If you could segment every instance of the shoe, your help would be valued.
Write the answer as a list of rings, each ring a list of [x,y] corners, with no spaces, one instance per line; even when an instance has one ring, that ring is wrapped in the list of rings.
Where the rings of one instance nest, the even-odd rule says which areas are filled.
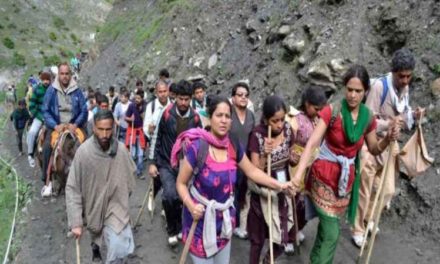
[[[372,221],[368,223],[367,228],[370,232],[371,234],[374,226],[374,222]],[[380,230],[378,226],[376,228],[376,234],[379,233]]]
[[[168,239],[168,245],[172,247],[176,246],[178,244],[178,240],[177,236],[170,236]]]
[[[102,257],[100,251],[100,249],[98,245],[94,243],[91,243],[92,251],[92,261],[94,262],[98,262],[102,261]]]
[[[50,181],[49,184],[44,186],[43,187],[41,191],[41,196],[44,197],[50,197],[52,194],[52,184]]]
[[[145,175],[144,175],[141,173],[137,175],[138,177],[138,179],[143,180],[147,179],[146,178]]]
[[[161,215],[165,220],[166,216],[164,209],[162,209],[161,211]]]
[[[238,228],[235,228],[233,232],[234,235],[241,239],[246,239],[248,238],[248,234],[246,230],[242,230],[239,226]]]
[[[305,236],[303,232],[302,231],[298,231],[297,238],[301,244],[305,239]]]
[[[287,243],[284,247],[284,252],[288,255],[293,255],[294,253],[294,247],[293,243]]]
[[[359,248],[361,248],[363,246],[364,242],[364,235],[352,235],[352,239],[355,245]]]
[[[388,212],[391,208],[391,201],[390,201],[388,202],[387,202],[386,206],[385,204],[385,208]]]
[[[177,239],[181,241],[182,239],[182,232],[179,232],[178,236],[177,234]]]
[[[153,210],[154,198],[154,194],[152,190],[150,190],[148,196],[147,210],[150,212],[154,211]]]
[[[28,162],[30,167],[33,168],[35,167],[35,162],[34,158],[30,155],[28,155]]]
[[[20,151],[18,154],[18,156],[22,156],[23,154],[24,153]]]

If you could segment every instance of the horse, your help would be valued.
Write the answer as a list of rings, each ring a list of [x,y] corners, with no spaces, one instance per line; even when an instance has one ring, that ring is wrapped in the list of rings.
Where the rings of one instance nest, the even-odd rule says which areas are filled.
[[[70,130],[66,129],[60,133],[55,141],[51,142],[53,149],[49,162],[47,173],[48,177],[46,179],[46,186],[52,181],[52,194],[56,196],[62,193],[66,185],[70,167],[77,149],[80,146],[81,142],[75,133],[70,132]],[[41,169],[42,167],[44,137],[46,128],[43,127],[40,131],[37,142],[37,148],[36,153],[38,162]]]

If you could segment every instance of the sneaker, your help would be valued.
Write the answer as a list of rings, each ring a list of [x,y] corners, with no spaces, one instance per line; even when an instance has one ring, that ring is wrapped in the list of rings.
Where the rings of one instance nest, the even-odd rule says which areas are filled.
[[[182,232],[178,232],[180,233],[177,235],[178,240],[180,240],[181,242],[182,238]]]
[[[355,245],[359,248],[361,248],[364,243],[364,235],[352,235],[352,239]]]
[[[294,253],[294,247],[293,243],[287,243],[284,247],[284,252],[288,255],[293,255]]]
[[[100,249],[98,245],[94,243],[91,243],[92,251],[92,262],[98,262],[102,261],[102,255],[101,257]]]
[[[241,239],[247,239],[248,235],[248,234],[246,230],[242,230],[239,226],[238,228],[235,228],[233,232],[234,235]]]
[[[374,227],[374,222],[372,221],[368,223],[367,228],[370,232],[371,234]],[[376,228],[376,234],[379,233],[380,230],[378,226]]]
[[[298,231],[297,238],[301,244],[305,239],[305,236],[303,232],[302,231]]]
[[[150,190],[148,195],[148,199],[147,208],[149,212],[152,212],[153,211],[154,201],[154,195],[152,190]]]
[[[34,158],[30,155],[28,155],[28,162],[30,167],[33,168],[35,167],[35,162]]]
[[[178,240],[177,236],[170,236],[168,239],[168,245],[172,247],[176,246],[178,244]]]
[[[52,194],[52,185],[50,181],[49,184],[44,186],[43,187],[41,191],[41,196],[44,197],[50,197]]]

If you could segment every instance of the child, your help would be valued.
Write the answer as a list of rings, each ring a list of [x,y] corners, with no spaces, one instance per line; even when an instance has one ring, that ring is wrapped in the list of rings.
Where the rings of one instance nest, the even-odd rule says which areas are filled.
[[[28,111],[26,107],[25,99],[21,99],[18,103],[18,108],[15,109],[11,115],[10,120],[14,122],[14,126],[17,132],[17,140],[19,152],[20,157],[23,154],[22,149],[22,140],[23,132],[25,128],[27,123],[30,119],[30,116]]]

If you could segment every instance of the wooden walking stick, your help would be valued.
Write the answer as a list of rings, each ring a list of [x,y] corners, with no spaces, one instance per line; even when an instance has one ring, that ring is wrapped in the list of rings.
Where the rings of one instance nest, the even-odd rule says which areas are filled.
[[[185,264],[186,259],[189,251],[189,248],[191,244],[195,231],[198,221],[199,220],[193,220],[189,233],[187,239],[185,243],[184,250],[183,248],[182,254],[179,261],[179,264]]]
[[[82,263],[80,261],[80,249],[79,238],[77,238],[76,240],[75,238],[76,244],[76,260],[77,264],[78,264]]]
[[[293,213],[294,219],[295,237],[295,244],[296,248],[295,253],[296,251],[299,256],[301,254],[300,249],[300,242],[298,236],[299,229],[298,226],[298,220],[296,204],[296,199],[294,195],[292,198]]]
[[[136,228],[139,222],[140,218],[142,214],[146,203],[148,199],[149,194],[152,183],[152,180],[151,183],[146,193],[142,203],[141,208],[140,208],[135,221],[133,228]]]
[[[272,202],[271,191],[272,190],[268,189],[268,206],[269,226],[269,246],[270,260],[270,264],[274,263],[273,247],[272,230]],[[270,178],[271,176],[271,152],[267,157],[267,173]],[[271,127],[268,123],[268,139],[270,140],[272,139],[271,132]]]
[[[150,213],[150,221],[151,225],[153,223],[155,207],[155,203],[154,188],[154,178],[152,178],[151,181],[150,185],[150,189],[148,193],[149,196],[148,196],[152,203],[152,209]],[[158,177],[157,175],[156,177]],[[151,197],[150,195],[151,193]]]
[[[384,186],[385,178],[393,172],[394,172],[395,157],[392,153],[396,143],[397,142],[393,141],[388,148],[388,152],[389,152],[387,160],[384,167],[382,171],[381,179],[378,190],[377,190],[373,204],[372,214],[370,216],[368,220],[369,224],[374,216],[374,224],[373,229],[371,233],[370,241],[368,242],[367,257],[365,263],[369,263],[369,261],[374,244],[375,239],[377,232],[377,227],[380,220],[382,209],[383,211],[384,191]],[[369,230],[368,227],[364,235],[364,242],[361,249],[358,259],[359,263],[363,255],[366,243],[368,236]]]

